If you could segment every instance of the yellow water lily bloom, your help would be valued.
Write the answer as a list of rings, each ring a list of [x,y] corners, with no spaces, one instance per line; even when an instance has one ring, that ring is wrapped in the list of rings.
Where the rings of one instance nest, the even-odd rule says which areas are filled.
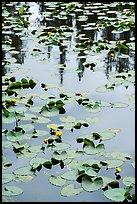
[[[48,144],[48,139],[44,139],[43,143],[44,142],[46,144]]]
[[[2,23],[2,27],[4,27],[4,23]]]
[[[52,33],[53,32],[48,32],[48,35],[51,35]]]
[[[62,131],[58,131],[56,132],[56,136],[57,136],[61,137],[62,133]]]
[[[116,168],[116,172],[121,172],[122,171],[121,168]]]
[[[111,53],[110,55],[113,59],[114,57],[114,53]]]
[[[12,42],[12,40],[13,39],[9,38],[9,42]]]
[[[12,100],[10,101],[15,103],[16,101],[16,99],[10,99]]]
[[[56,130],[56,126],[53,125],[51,126],[50,127],[51,130]]]

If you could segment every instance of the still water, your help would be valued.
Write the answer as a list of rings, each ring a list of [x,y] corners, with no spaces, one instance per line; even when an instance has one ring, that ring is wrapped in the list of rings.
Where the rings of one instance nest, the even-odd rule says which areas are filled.
[[[92,99],[110,102],[127,103],[129,106],[125,108],[117,108],[103,107],[99,113],[91,113],[84,110],[84,108],[75,103],[66,103],[64,108],[68,111],[63,116],[72,115],[78,119],[83,120],[87,117],[92,117],[96,116],[99,118],[99,122],[91,125],[87,128],[84,127],[79,130],[75,129],[73,133],[68,130],[63,129],[63,142],[71,143],[71,147],[82,149],[81,144],[77,144],[75,139],[80,135],[87,134],[93,131],[103,131],[109,128],[118,128],[122,130],[113,139],[105,141],[105,152],[121,152],[128,153],[134,160],[135,154],[135,112],[130,110],[132,109],[134,104],[130,103],[126,95],[134,94],[135,88],[132,84],[127,87],[120,85],[114,89],[114,91],[102,93],[96,91],[97,87],[107,83],[110,76],[115,73],[126,72],[130,70],[134,70],[134,53],[128,61],[125,59],[116,59],[112,62],[109,62],[107,56],[107,51],[101,52],[95,54],[90,51],[84,51],[75,50],[75,45],[78,41],[77,35],[85,33],[85,36],[97,41],[100,40],[109,40],[114,41],[124,39],[128,39],[134,37],[134,33],[133,31],[120,34],[111,34],[111,27],[104,28],[96,30],[84,30],[82,25],[96,22],[95,13],[99,14],[97,11],[90,14],[90,8],[87,22],[78,19],[80,11],[74,12],[65,20],[64,19],[60,20],[48,17],[48,12],[53,9],[55,9],[50,2],[46,3],[40,2],[25,2],[30,6],[29,11],[33,14],[26,18],[30,23],[28,27],[22,35],[18,35],[10,36],[15,44],[14,45],[20,54],[13,55],[18,61],[12,66],[3,67],[3,75],[10,77],[14,75],[18,81],[19,80],[24,77],[33,78],[37,83],[34,93],[40,96],[44,96],[45,92],[41,87],[41,83],[47,83],[55,84],[61,88],[59,89],[56,87],[47,91],[51,95],[59,96],[60,90],[69,93],[86,93],[86,97]],[[18,182],[18,183],[11,181],[10,185],[16,184],[24,190],[23,194],[16,196],[16,200],[22,202],[110,202],[110,200],[104,197],[102,189],[91,193],[85,191],[73,197],[64,197],[60,195],[61,188],[50,184],[48,180],[48,175],[54,174],[58,175],[61,173],[65,172],[66,168],[62,169],[55,165],[51,170],[43,169],[35,175],[31,182]],[[66,25],[70,26],[73,30],[64,41],[64,46],[47,45],[43,46],[36,41],[35,37],[29,32],[33,30],[40,31],[45,27],[59,26]],[[4,172],[11,172],[21,166],[28,166],[30,159],[21,158],[17,159],[14,153],[10,148],[3,151],[13,165]],[[134,168],[127,163],[122,166],[123,171],[121,175],[123,179],[126,175],[133,176],[135,175]],[[84,67],[83,62],[93,62],[97,63],[97,70],[93,71]],[[31,145],[42,145],[43,137],[36,140],[34,138],[26,142]],[[44,99],[42,102],[37,96],[34,105],[35,106],[40,106],[44,105]],[[103,4],[99,9],[103,8],[101,17],[105,17],[105,9],[107,10],[108,5]],[[40,124],[35,127],[44,130],[49,130],[45,124]],[[51,123],[59,123],[59,116],[52,117]],[[38,54],[34,54],[33,50],[34,48],[41,49],[42,53]],[[45,151],[46,158],[50,158],[50,149]],[[114,175],[114,169],[111,169],[107,176]],[[11,56],[8,51],[4,53],[5,57]],[[84,3],[86,13],[89,5]],[[1,128],[7,128],[7,124],[3,124]],[[15,124],[11,124],[8,128],[12,129]],[[113,4],[112,7],[108,7],[108,10],[113,10]],[[22,92],[22,95],[32,90],[27,90],[27,92]],[[38,153],[39,157],[44,154]],[[104,176],[107,173],[102,171]],[[18,6],[23,3],[18,2]],[[20,124],[25,124],[22,120]],[[82,58],[78,56],[86,56]]]

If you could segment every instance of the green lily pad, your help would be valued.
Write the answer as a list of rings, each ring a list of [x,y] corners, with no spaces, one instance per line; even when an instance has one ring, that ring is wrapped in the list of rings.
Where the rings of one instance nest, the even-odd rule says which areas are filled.
[[[40,112],[41,114],[46,116],[49,117],[55,116],[59,114],[59,109],[55,107],[54,106],[51,110],[49,109],[45,106],[43,107],[42,108]]]
[[[37,152],[43,152],[45,148],[46,147],[43,147],[39,145],[40,146],[33,146],[29,147],[29,151],[34,152],[34,153]]]
[[[50,133],[48,131],[40,130],[36,130],[36,133],[35,131],[31,134],[34,136],[38,137],[42,137],[48,135]]]
[[[135,161],[132,161],[131,164],[133,167],[134,169],[135,167]]]
[[[50,119],[42,117],[37,116],[39,117],[36,116],[31,118],[32,120],[32,122],[39,123],[49,123],[50,121]]]
[[[2,141],[2,147],[5,148],[10,148],[12,146],[12,142],[8,141]]]
[[[106,187],[108,184],[116,180],[113,179],[108,177],[102,176],[103,181],[103,185],[102,188]]]
[[[2,155],[2,169],[6,169],[12,165],[12,163],[8,161],[6,157]]]
[[[128,104],[124,103],[111,103],[111,108],[124,108],[130,106]]]
[[[103,162],[107,163],[107,167],[110,168],[115,168],[120,166],[123,165],[123,161],[121,160],[116,159],[113,159],[109,160],[104,160]]]
[[[70,123],[68,122],[72,123],[75,122],[76,118],[75,120],[75,117],[71,116],[66,116],[68,117],[60,117],[60,120],[63,122],[65,122]]]
[[[30,165],[35,169],[41,165],[42,165],[46,162],[49,161],[43,157],[36,157],[30,160]]]
[[[126,190],[127,189],[121,188],[115,188],[113,189],[109,189],[104,192],[104,195],[109,199],[116,202],[123,202],[125,199],[125,195],[124,197]]]
[[[95,113],[100,112],[101,108],[97,105],[98,106],[95,105],[89,104],[85,106],[85,110],[87,110],[89,112]]]
[[[86,118],[86,121],[89,123],[95,123],[99,121],[99,118],[97,117],[94,117],[90,118]]]
[[[105,148],[104,144],[98,144],[96,147],[92,141],[90,141],[84,148],[84,150],[86,154],[96,154],[105,150]]]
[[[34,129],[34,126],[31,124],[23,124],[25,125],[20,125],[21,129],[22,127],[24,131],[27,132]]]
[[[14,181],[19,182],[28,182],[32,180],[34,178],[32,176],[28,175],[15,175]]]
[[[62,178],[68,180],[76,180],[76,179],[78,176],[78,170],[74,169],[74,170],[67,171],[61,175]]]
[[[70,144],[64,143],[56,143],[55,146],[51,146],[51,149],[56,151],[61,150],[65,150],[69,148],[70,146]]]
[[[30,171],[31,167],[29,166],[24,166],[19,168],[18,168],[13,171],[13,173],[14,175],[25,176],[31,175],[33,173]]]
[[[132,186],[134,184],[135,186],[135,178],[131,176],[125,176],[123,180],[124,185],[128,186]]]
[[[82,180],[82,186],[85,191],[95,191],[100,189],[100,187],[101,189],[103,185],[103,181],[102,177],[98,177],[94,179],[92,179],[88,176],[84,176]]]
[[[23,191],[20,187],[14,186],[8,186],[4,187],[2,191],[2,195],[9,196],[15,196],[23,193]]]
[[[10,131],[7,136],[7,139],[13,142],[19,141],[24,139],[24,136],[22,132],[18,132],[14,133],[13,131]]]
[[[54,185],[58,186],[62,186],[66,184],[66,180],[60,177],[61,176],[56,176],[52,175],[49,177],[49,182]]]
[[[3,173],[2,176],[2,184],[8,183],[9,182],[13,180],[14,179],[14,175],[11,173]]]
[[[76,188],[74,184],[70,184],[62,188],[61,193],[62,196],[73,196],[78,194],[82,192],[84,190],[81,188]]]
[[[54,158],[57,160],[63,160],[67,159],[67,155],[66,151],[61,151],[63,152],[59,153],[56,151],[55,151],[52,156]]]
[[[66,150],[68,157],[69,158],[75,158],[80,157],[85,153],[83,151],[73,150]]]

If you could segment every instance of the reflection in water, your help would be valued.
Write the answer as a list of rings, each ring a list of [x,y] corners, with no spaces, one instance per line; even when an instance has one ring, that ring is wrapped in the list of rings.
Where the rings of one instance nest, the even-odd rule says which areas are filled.
[[[66,46],[61,45],[60,47],[59,45],[59,49],[61,53],[60,56],[60,62],[58,62],[62,65],[61,66],[59,69],[60,79],[60,83],[63,84],[63,77],[64,71],[64,67],[66,67],[65,60],[66,62]]]

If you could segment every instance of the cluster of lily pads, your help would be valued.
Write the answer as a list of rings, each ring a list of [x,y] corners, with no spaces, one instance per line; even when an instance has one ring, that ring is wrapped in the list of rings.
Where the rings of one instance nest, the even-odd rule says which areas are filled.
[[[104,196],[115,202],[134,201],[135,197],[134,190],[135,178],[131,176],[126,176],[121,180],[122,165],[126,163],[135,169],[135,162],[133,158],[126,153],[116,152],[105,152],[105,140],[113,139],[120,131],[120,129],[112,128],[99,132],[91,132],[78,136],[74,141],[78,147],[74,149],[71,144],[64,142],[64,130],[68,130],[71,135],[74,131],[83,128],[87,128],[91,125],[99,121],[99,117],[88,117],[82,120],[71,115],[64,116],[67,112],[67,104],[72,103],[91,113],[98,113],[103,107],[114,108],[126,108],[128,104],[117,102],[112,102],[97,100],[87,97],[82,93],[75,93],[62,91],[61,87],[57,87],[56,84],[42,83],[41,84],[29,77],[23,77],[17,80],[15,76],[4,75],[2,83],[2,122],[5,126],[2,130],[3,141],[2,144],[3,153],[2,158],[2,164],[3,172],[2,176],[3,192],[3,201],[14,202],[12,196],[20,195],[24,190],[17,186],[5,185],[11,181],[20,182],[28,182],[32,180],[37,173],[45,168],[52,169],[56,164],[66,172],[56,175],[50,174],[49,179],[50,184],[61,187],[61,196],[73,196],[85,191],[91,193],[100,189],[104,192]],[[36,42],[36,46],[29,54],[35,57],[45,54],[45,47],[51,45],[61,47],[63,46],[69,50],[67,40],[74,32],[72,26],[60,25],[65,20],[69,20],[75,16],[78,30],[75,42],[73,48],[73,52],[84,52],[84,55],[78,57],[80,59],[105,53],[105,57],[112,63],[118,60],[130,58],[129,51],[134,52],[134,38],[129,42],[121,41],[95,40],[80,33],[82,32],[97,31],[104,28],[113,27],[112,33],[115,35],[130,31],[134,31],[134,6],[133,2],[121,2],[115,2],[110,4],[104,3],[87,2],[83,4],[78,2],[73,3],[55,2],[43,2],[47,10],[42,13],[44,18],[50,22],[58,19],[59,26],[55,27],[49,26],[44,26],[39,29],[32,29],[31,32],[26,31],[30,24],[27,18],[32,15],[29,11],[29,4],[16,6],[16,3],[2,3],[2,15],[3,19],[2,26],[2,44],[3,52],[9,51],[11,55],[15,56],[25,51],[24,47],[17,51],[13,44],[12,35],[19,36],[22,40],[26,39],[25,33],[28,32],[28,39],[32,39]],[[127,72],[115,73],[109,77],[108,83],[97,88],[96,91],[101,92],[113,91],[119,86],[127,87],[135,84],[135,73],[132,69]],[[30,158],[29,165],[20,167],[9,173],[4,172],[12,166],[10,159],[5,156],[7,149],[12,149],[17,159],[24,158]],[[2,64],[6,68],[19,66],[15,57],[8,58],[5,54]],[[96,71],[99,64],[90,60],[82,63],[85,68],[90,68],[91,71]],[[103,171],[112,170],[112,177],[101,176]],[[90,15],[94,17],[99,23],[90,22],[85,26],[85,22],[90,19]],[[41,145],[30,145],[29,140],[37,140],[41,141]],[[47,129],[38,129],[36,124],[47,124]],[[127,96],[130,102],[134,104],[135,94]],[[57,124],[52,121],[53,116],[59,116],[59,121]],[[55,95],[49,94],[51,89],[59,89]],[[8,9],[13,6],[15,7],[14,17]],[[44,91],[43,95],[36,94],[38,87]],[[116,6],[117,12],[110,12],[107,10]],[[117,15],[121,20],[119,21],[114,18],[108,16],[110,15]],[[48,150],[51,154],[47,159],[44,153]],[[40,107],[34,105],[38,98],[40,102]],[[130,6],[128,10],[123,9],[124,5]],[[100,14],[101,8],[104,13]]]

